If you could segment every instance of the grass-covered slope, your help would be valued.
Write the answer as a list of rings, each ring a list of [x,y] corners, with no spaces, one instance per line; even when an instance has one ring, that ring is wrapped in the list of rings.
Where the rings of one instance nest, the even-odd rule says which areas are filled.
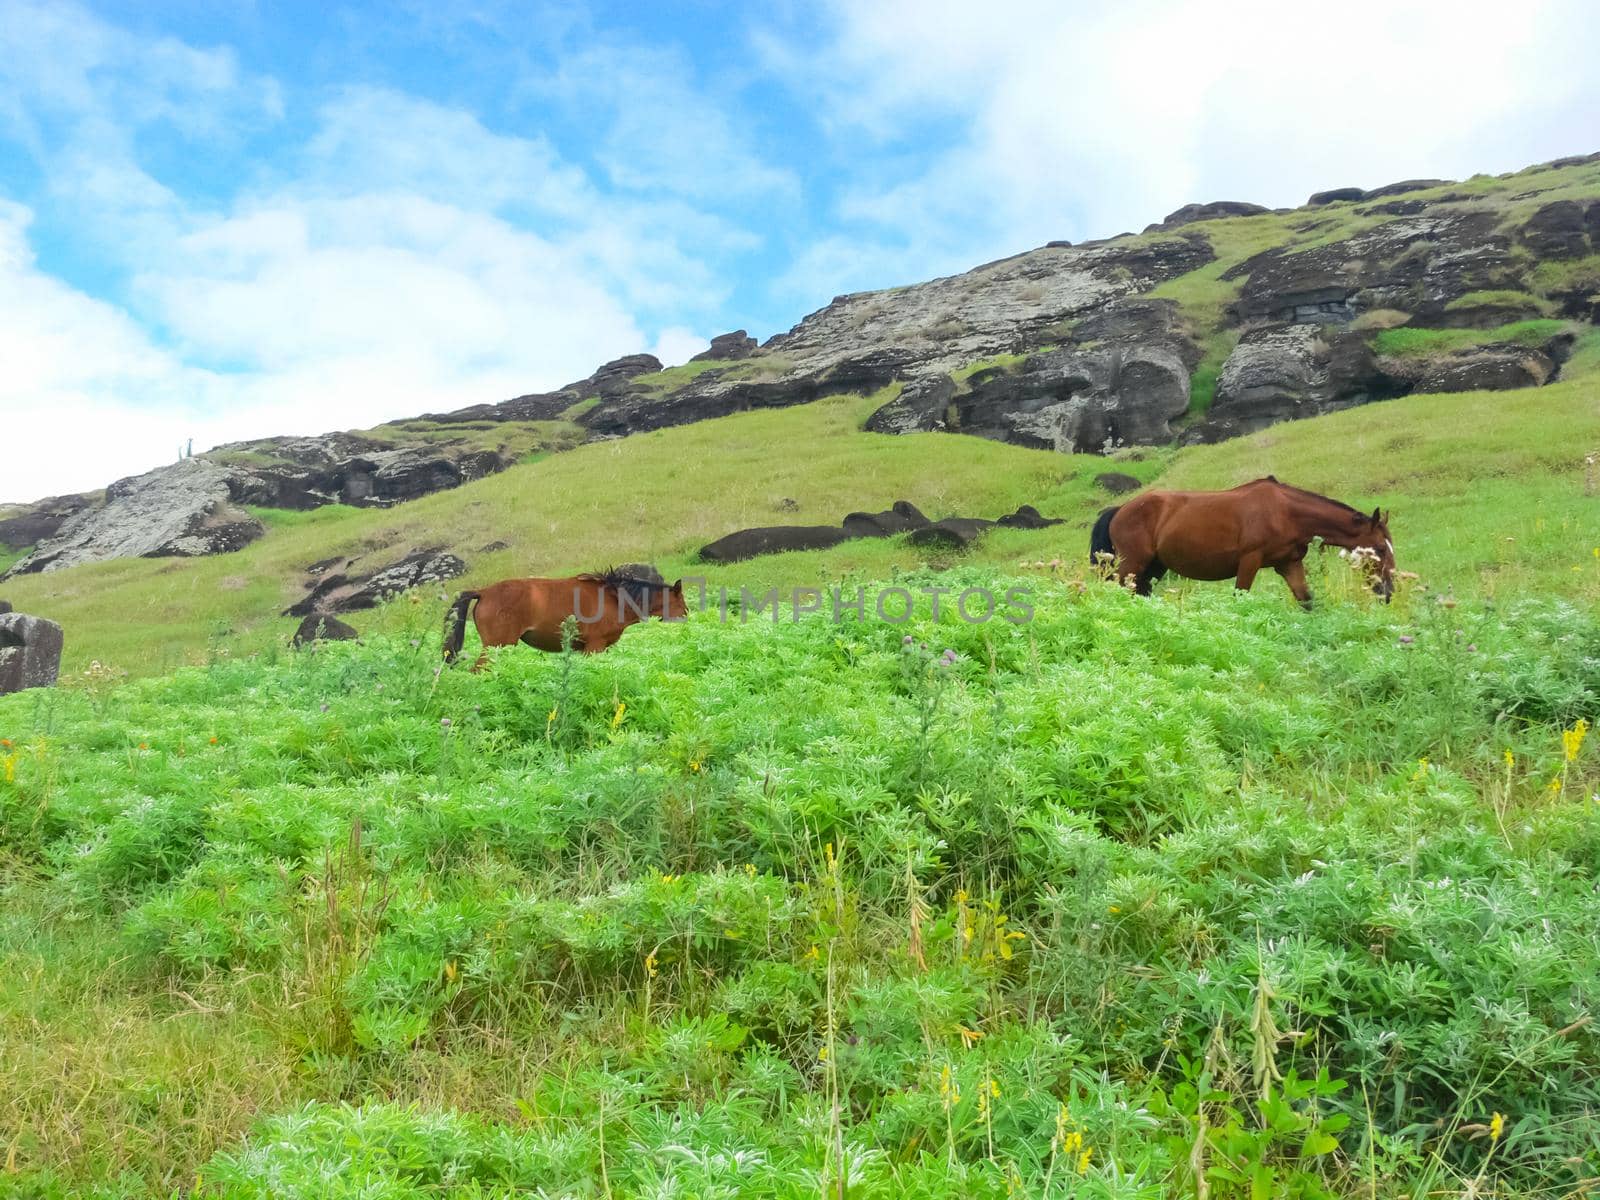
[[[1450,604],[1410,583],[1390,608],[1374,603],[1332,556],[1319,562],[1323,606],[1308,616],[1270,588],[1244,597],[1222,587],[1153,602],[1044,571],[907,575],[901,584],[1031,588],[1032,622],[847,622],[650,624],[594,659],[505,652],[486,675],[437,671],[432,609],[412,609],[414,628],[370,642],[0,699],[0,1112],[6,1113],[1,1187],[26,1195],[293,1197],[592,1196],[1157,1196],[1192,1193],[1201,1171],[1213,1196],[1568,1194],[1599,1172],[1600,815],[1594,749],[1577,722],[1600,715],[1600,628],[1590,608],[1544,594]]]
[[[1122,461],[1062,455],[944,434],[888,436],[861,432],[860,423],[885,397],[841,397],[788,409],[753,412],[581,447],[389,510],[322,509],[307,513],[267,513],[268,536],[237,553],[208,559],[124,560],[9,580],[3,590],[18,608],[57,619],[67,630],[68,667],[81,671],[91,660],[145,674],[202,659],[220,646],[241,654],[285,639],[295,623],[276,614],[304,595],[304,566],[332,556],[357,554],[376,567],[414,547],[443,546],[467,559],[471,573],[451,589],[518,575],[558,575],[626,561],[656,561],[669,576],[703,574],[734,587],[825,585],[843,577],[876,577],[928,563],[927,556],[899,540],[850,542],[829,551],[778,556],[711,571],[693,561],[697,547],[737,528],[763,524],[835,523],[847,512],[909,498],[931,515],[999,515],[1027,502],[1071,524],[1044,532],[994,531],[973,558],[993,564],[1086,555],[1086,526],[1108,498],[1091,481],[1109,467],[1167,486],[1225,487],[1269,472],[1357,504],[1391,506],[1401,566],[1462,592],[1500,594],[1573,585],[1597,599],[1593,568],[1594,499],[1584,495],[1585,456],[1600,449],[1600,341],[1581,344],[1559,382],[1538,390],[1410,397],[1272,429],[1218,446],[1139,451]],[[396,621],[393,605],[387,613],[356,615],[362,629]]]

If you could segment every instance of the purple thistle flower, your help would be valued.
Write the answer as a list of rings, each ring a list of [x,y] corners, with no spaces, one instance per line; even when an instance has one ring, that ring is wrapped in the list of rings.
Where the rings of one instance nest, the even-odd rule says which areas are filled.
[[[1400,645],[1409,645],[1413,643],[1415,639],[1410,635],[1401,635],[1398,640]]]

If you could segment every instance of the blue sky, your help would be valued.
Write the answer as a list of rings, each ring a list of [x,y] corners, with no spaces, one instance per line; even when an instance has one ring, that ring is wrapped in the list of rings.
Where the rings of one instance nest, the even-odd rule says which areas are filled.
[[[480,3],[442,4],[77,3],[0,0],[0,428],[31,453],[1,455],[0,500],[92,487],[171,459],[178,444],[350,427],[562,385],[614,355],[646,349],[680,362],[727,328],[771,336],[841,292],[917,281],[1044,243],[1134,230],[1186,201],[1231,198],[1295,205],[1316,188],[1507,169],[1600,147],[1600,18],[1587,0],[1541,0],[1508,19],[1503,4],[1348,0],[1337,10],[1253,0],[1126,0],[1116,5],[1031,1],[724,4]]]

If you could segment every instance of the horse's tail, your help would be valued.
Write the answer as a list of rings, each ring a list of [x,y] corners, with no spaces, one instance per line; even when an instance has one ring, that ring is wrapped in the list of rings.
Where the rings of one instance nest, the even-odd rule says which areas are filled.
[[[480,598],[480,593],[475,591],[463,591],[457,597],[446,614],[445,619],[443,646],[444,659],[447,664],[453,662],[463,646],[465,630],[469,607]]]
[[[1121,506],[1113,506],[1102,511],[1092,529],[1090,543],[1090,565],[1100,565],[1102,554],[1114,557],[1116,552],[1110,533],[1111,522]]]

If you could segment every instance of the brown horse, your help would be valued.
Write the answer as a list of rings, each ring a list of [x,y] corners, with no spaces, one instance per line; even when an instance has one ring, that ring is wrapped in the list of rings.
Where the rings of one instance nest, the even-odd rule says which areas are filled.
[[[664,581],[611,570],[563,578],[506,579],[478,591],[460,592],[445,617],[444,659],[452,663],[462,647],[468,609],[476,603],[471,613],[485,650],[472,668],[477,671],[487,659],[487,648],[511,645],[519,641],[547,652],[562,650],[562,623],[571,615],[579,622],[572,646],[587,653],[599,653],[618,641],[628,626],[653,616],[670,621],[683,619],[687,614],[681,579],[668,586]]]
[[[1375,592],[1387,602],[1392,594],[1395,562],[1385,515],[1375,508],[1370,517],[1339,501],[1281,483],[1270,475],[1223,492],[1151,491],[1101,513],[1091,535],[1091,563],[1112,562],[1119,581],[1145,596],[1168,569],[1196,580],[1234,579],[1238,588],[1248,590],[1262,567],[1277,570],[1304,608],[1312,605],[1302,562],[1313,539],[1352,551],[1367,561]]]

